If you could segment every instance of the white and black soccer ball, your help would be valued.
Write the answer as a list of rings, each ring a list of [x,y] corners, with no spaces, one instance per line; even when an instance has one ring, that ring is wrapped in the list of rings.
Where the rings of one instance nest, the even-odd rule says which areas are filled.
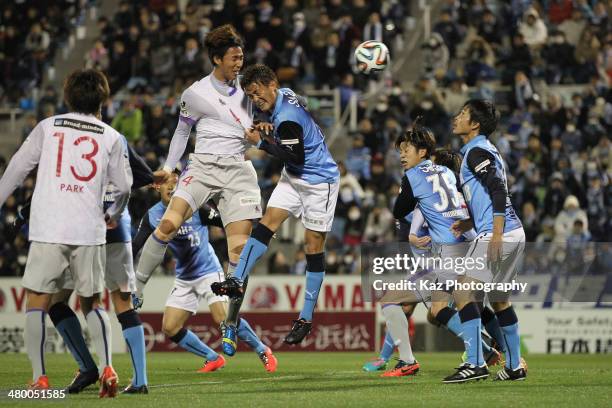
[[[389,51],[387,47],[384,43],[377,41],[367,41],[360,44],[355,51],[355,56],[357,63],[357,67],[360,72],[367,75],[375,72],[384,70],[387,66],[389,61]]]

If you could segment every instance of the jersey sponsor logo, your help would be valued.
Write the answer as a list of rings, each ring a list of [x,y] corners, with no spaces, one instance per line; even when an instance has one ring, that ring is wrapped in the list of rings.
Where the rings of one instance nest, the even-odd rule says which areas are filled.
[[[259,197],[254,197],[248,196],[250,197],[241,197],[240,200],[240,205],[243,206],[258,205],[260,201]]]
[[[100,134],[104,134],[104,127],[99,125],[88,122],[78,120],[62,118],[54,119],[54,126],[59,127],[66,127],[71,128],[82,131],[86,131]]]
[[[491,163],[489,159],[486,160],[476,166],[474,170],[477,174],[479,172],[486,173],[487,171],[486,167],[490,165]]]

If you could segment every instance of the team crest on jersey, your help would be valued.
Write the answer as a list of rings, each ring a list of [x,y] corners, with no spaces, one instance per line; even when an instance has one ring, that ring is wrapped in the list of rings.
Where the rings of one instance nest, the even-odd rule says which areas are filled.
[[[180,106],[180,114],[184,116],[188,116],[188,112],[187,110],[186,103],[185,101],[181,101]]]

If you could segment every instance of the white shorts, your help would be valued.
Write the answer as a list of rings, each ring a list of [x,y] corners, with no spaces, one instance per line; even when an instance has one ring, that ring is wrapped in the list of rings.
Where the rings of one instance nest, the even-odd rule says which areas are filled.
[[[90,297],[104,290],[104,270],[106,262],[106,252],[103,245],[81,246],[36,242],[32,242],[29,251],[24,275],[22,279],[22,286],[36,292],[54,294],[63,288],[64,281],[68,278],[73,282],[72,289],[76,289],[77,296]]]
[[[107,289],[112,292],[118,289],[122,292],[129,293],[136,291],[135,277],[135,273],[133,264],[132,247],[130,242],[127,243],[114,243],[106,244],[106,256],[107,260],[105,272],[105,284]]]
[[[104,245],[106,256],[106,265],[104,275],[104,279],[105,287],[111,292],[118,289],[122,292],[126,293],[130,293],[136,290],[131,243],[112,243]],[[75,287],[70,271],[67,269],[60,288],[73,290]]]
[[[486,261],[487,257],[488,246],[493,233],[481,233],[477,237],[471,244],[466,255],[476,260],[484,260],[484,268],[471,268],[466,270],[466,275],[469,277],[485,283],[492,282],[498,283],[503,282],[510,282],[516,275],[520,266],[525,246],[525,234],[523,228],[518,228],[503,235],[502,255],[501,262],[496,270],[492,270]]]
[[[180,176],[174,196],[179,197],[188,202],[194,213],[211,198],[216,204],[224,226],[235,221],[249,220],[261,218],[262,213],[260,189],[257,180],[257,174],[251,162],[237,156],[224,156],[209,154],[190,154],[188,165]]]
[[[200,301],[203,299],[210,305],[216,302],[222,302],[227,301],[227,296],[218,296],[213,293],[210,286],[214,282],[221,282],[223,279],[223,271],[206,275],[200,278],[190,281],[176,279],[173,287],[166,301],[166,307],[171,307],[187,311],[196,314]]]
[[[339,182],[332,183],[310,184],[300,178],[288,175],[284,169],[281,177],[270,198],[267,205],[269,207],[285,209],[297,218],[301,218],[303,224],[305,228],[313,231],[326,232],[330,231],[332,226],[336,204],[339,188]]]
[[[438,282],[443,282],[456,281],[459,275],[456,266],[463,262],[469,247],[469,243],[458,243],[456,244],[452,244],[434,245],[433,251],[435,254],[432,258],[433,266],[432,270],[435,275]]]

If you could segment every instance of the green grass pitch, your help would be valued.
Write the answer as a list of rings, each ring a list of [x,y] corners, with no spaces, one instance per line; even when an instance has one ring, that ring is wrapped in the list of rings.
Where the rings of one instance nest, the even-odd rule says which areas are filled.
[[[21,388],[31,375],[30,366],[25,354],[0,354],[0,406],[8,404],[21,407],[65,406],[86,407],[100,406],[145,407],[165,408],[172,407],[263,406],[304,407],[358,406],[449,407],[537,407],[546,406],[569,407],[609,407],[612,403],[612,355],[528,355],[529,373],[526,382],[498,383],[488,380],[475,383],[446,385],[440,382],[458,364],[459,354],[439,353],[417,353],[422,369],[416,377],[380,378],[378,373],[361,372],[361,365],[375,353],[278,353],[279,365],[277,373],[267,374],[255,353],[243,352],[227,360],[226,367],[218,372],[206,374],[196,373],[202,361],[188,353],[152,353],[148,355],[150,395],[120,396],[113,400],[98,400],[96,388],[92,387],[80,394],[61,401],[11,401],[6,398],[8,388]],[[47,370],[52,386],[59,387],[70,382],[76,368],[69,355],[49,355],[47,359]],[[114,356],[114,365],[119,375],[121,385],[125,385],[131,375],[129,357],[124,354]]]

